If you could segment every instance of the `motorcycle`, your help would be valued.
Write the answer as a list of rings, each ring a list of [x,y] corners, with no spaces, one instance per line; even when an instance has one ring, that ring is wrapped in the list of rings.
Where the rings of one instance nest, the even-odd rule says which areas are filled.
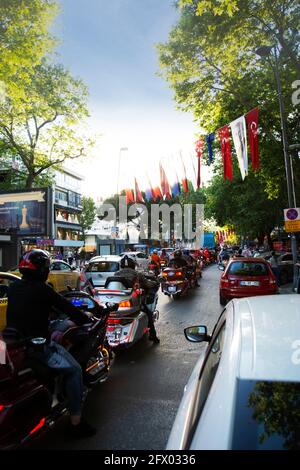
[[[194,287],[196,283],[195,279],[192,278],[191,280],[187,277],[186,268],[168,268],[162,271],[161,286],[162,292],[166,295],[170,297],[171,295],[174,300],[177,299],[183,295],[186,294],[190,287]]]
[[[143,304],[145,303],[147,307],[152,313],[154,322],[158,321],[159,315],[157,308],[159,286],[150,293],[146,295],[137,283],[133,286],[127,278],[114,276],[107,279],[104,288],[93,288],[93,294],[95,299],[101,306],[108,302],[113,302],[118,304],[118,311],[109,315],[106,337],[110,347],[114,350],[118,350],[130,347],[139,341],[145,334],[149,332],[148,322],[148,318],[146,314],[143,310]],[[154,276],[150,274],[149,277],[153,280]]]
[[[2,345],[5,344],[5,364],[0,365],[0,450],[17,448],[26,443],[39,434],[53,427],[61,416],[67,413],[67,402],[61,376],[40,362],[32,355],[32,351],[40,351],[45,347],[46,338],[24,338],[16,329],[6,328],[2,333]],[[106,339],[106,328],[109,315],[117,309],[117,305],[107,304],[105,309],[100,308],[93,298],[86,293],[75,291],[65,293],[66,298],[78,307],[90,313],[90,323],[82,326],[72,326],[65,331],[60,332],[60,343],[69,351],[82,367],[83,375],[83,382],[85,386],[84,401],[92,387],[107,380],[111,362],[113,356]],[[66,320],[57,319],[55,327],[59,329],[57,322]]]
[[[148,267],[148,271],[150,274],[154,274],[155,276],[159,276],[160,272],[160,265],[159,265],[156,263],[152,261],[150,261]]]

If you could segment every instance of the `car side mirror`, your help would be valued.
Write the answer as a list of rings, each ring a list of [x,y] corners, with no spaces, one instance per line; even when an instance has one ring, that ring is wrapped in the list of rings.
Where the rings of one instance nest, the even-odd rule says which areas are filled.
[[[219,270],[224,271],[225,271],[225,267],[223,265],[219,265]]]
[[[72,266],[71,269],[72,271],[76,271],[77,269],[77,267],[76,266]]]
[[[192,326],[194,327],[189,327],[184,330],[184,333],[187,340],[191,342],[195,342],[199,343],[204,342],[210,342],[211,338],[212,337],[207,334],[207,327],[205,326]]]

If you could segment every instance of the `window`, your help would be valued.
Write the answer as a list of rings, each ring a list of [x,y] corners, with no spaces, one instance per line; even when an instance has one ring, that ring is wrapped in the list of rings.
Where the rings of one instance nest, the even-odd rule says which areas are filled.
[[[198,385],[197,397],[194,406],[193,415],[190,426],[190,434],[189,438],[191,439],[194,431],[195,426],[199,419],[209,394],[212,385],[216,375],[221,358],[223,347],[226,324],[224,321],[222,325],[218,330],[218,323],[215,330],[217,332],[212,341],[202,369]],[[221,318],[222,322],[224,317],[222,313]]]
[[[245,262],[239,261],[241,262],[235,262],[230,265],[228,272],[228,274],[240,276],[264,276],[268,275],[268,268],[266,264],[257,262],[258,263],[250,262]]]
[[[286,382],[273,382],[261,381],[239,380],[237,386],[236,406],[235,408],[234,425],[231,448],[234,450],[300,450],[300,383]]]
[[[51,264],[50,270],[53,271],[71,271],[71,268],[65,263],[59,262],[55,262]]]
[[[96,272],[101,273],[101,272],[105,273],[110,272],[115,272],[119,270],[119,263],[114,262],[110,262],[100,261],[98,262],[93,262],[89,264],[86,270],[86,272],[92,272],[90,273]]]

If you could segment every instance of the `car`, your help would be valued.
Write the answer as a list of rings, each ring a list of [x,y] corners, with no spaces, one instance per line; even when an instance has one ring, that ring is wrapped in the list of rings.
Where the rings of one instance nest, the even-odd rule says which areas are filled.
[[[8,273],[4,272],[0,272],[0,331],[3,330],[6,325],[6,321],[7,301],[7,297],[8,289],[11,283],[17,281],[15,280],[19,280],[19,277],[13,274]]]
[[[53,289],[60,293],[67,291],[69,286],[73,289],[80,289],[80,273],[75,267],[71,267],[69,264],[64,261],[60,260],[52,260],[50,266],[50,271],[47,282]],[[8,272],[20,277],[21,275],[17,267],[13,269]]]
[[[113,274],[121,269],[120,264],[122,257],[115,255],[109,255],[105,256],[97,256],[92,258],[82,271],[80,275],[81,285],[82,289],[89,279],[90,279],[95,287],[104,287],[108,277],[113,276]]]
[[[226,305],[227,301],[232,299],[252,296],[278,294],[278,288],[276,278],[269,263],[263,259],[257,258],[238,258],[236,259],[232,259],[228,264],[220,280],[220,301],[221,305]]]
[[[148,267],[149,262],[149,258],[147,254],[144,252],[140,251],[132,252],[123,252],[120,256],[122,257],[126,255],[133,259],[136,263],[138,268],[139,268],[142,270],[146,270]]]
[[[238,299],[231,301],[221,315],[211,335],[209,335],[206,326],[196,326],[185,329],[185,335],[190,342],[209,343],[198,360],[186,386],[167,444],[167,450],[265,450],[300,449],[299,425],[300,419],[299,403],[300,399],[300,296],[296,294],[276,297],[272,296]]]
[[[288,283],[293,281],[293,257],[292,253],[286,253],[276,252],[275,255],[278,265],[280,280],[280,285],[284,285]],[[272,258],[272,252],[265,252],[254,257],[260,257],[268,261]],[[298,255],[297,259],[300,263],[300,255]]]

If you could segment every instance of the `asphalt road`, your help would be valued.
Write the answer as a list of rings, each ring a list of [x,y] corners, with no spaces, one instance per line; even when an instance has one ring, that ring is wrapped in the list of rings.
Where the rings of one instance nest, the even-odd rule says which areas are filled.
[[[222,310],[219,304],[218,286],[220,273],[216,265],[205,269],[199,288],[189,292],[186,297],[175,301],[160,294],[158,307],[161,314],[156,328],[161,341],[160,345],[154,345],[145,338],[133,348],[116,356],[108,381],[96,387],[89,395],[85,409],[86,418],[98,428],[98,432],[93,438],[73,441],[66,438],[64,433],[67,417],[60,422],[54,429],[31,444],[30,448],[36,449],[135,450],[164,450],[183,392],[184,387],[199,356],[202,346],[187,342],[182,331],[187,326],[203,324],[211,331]]]

